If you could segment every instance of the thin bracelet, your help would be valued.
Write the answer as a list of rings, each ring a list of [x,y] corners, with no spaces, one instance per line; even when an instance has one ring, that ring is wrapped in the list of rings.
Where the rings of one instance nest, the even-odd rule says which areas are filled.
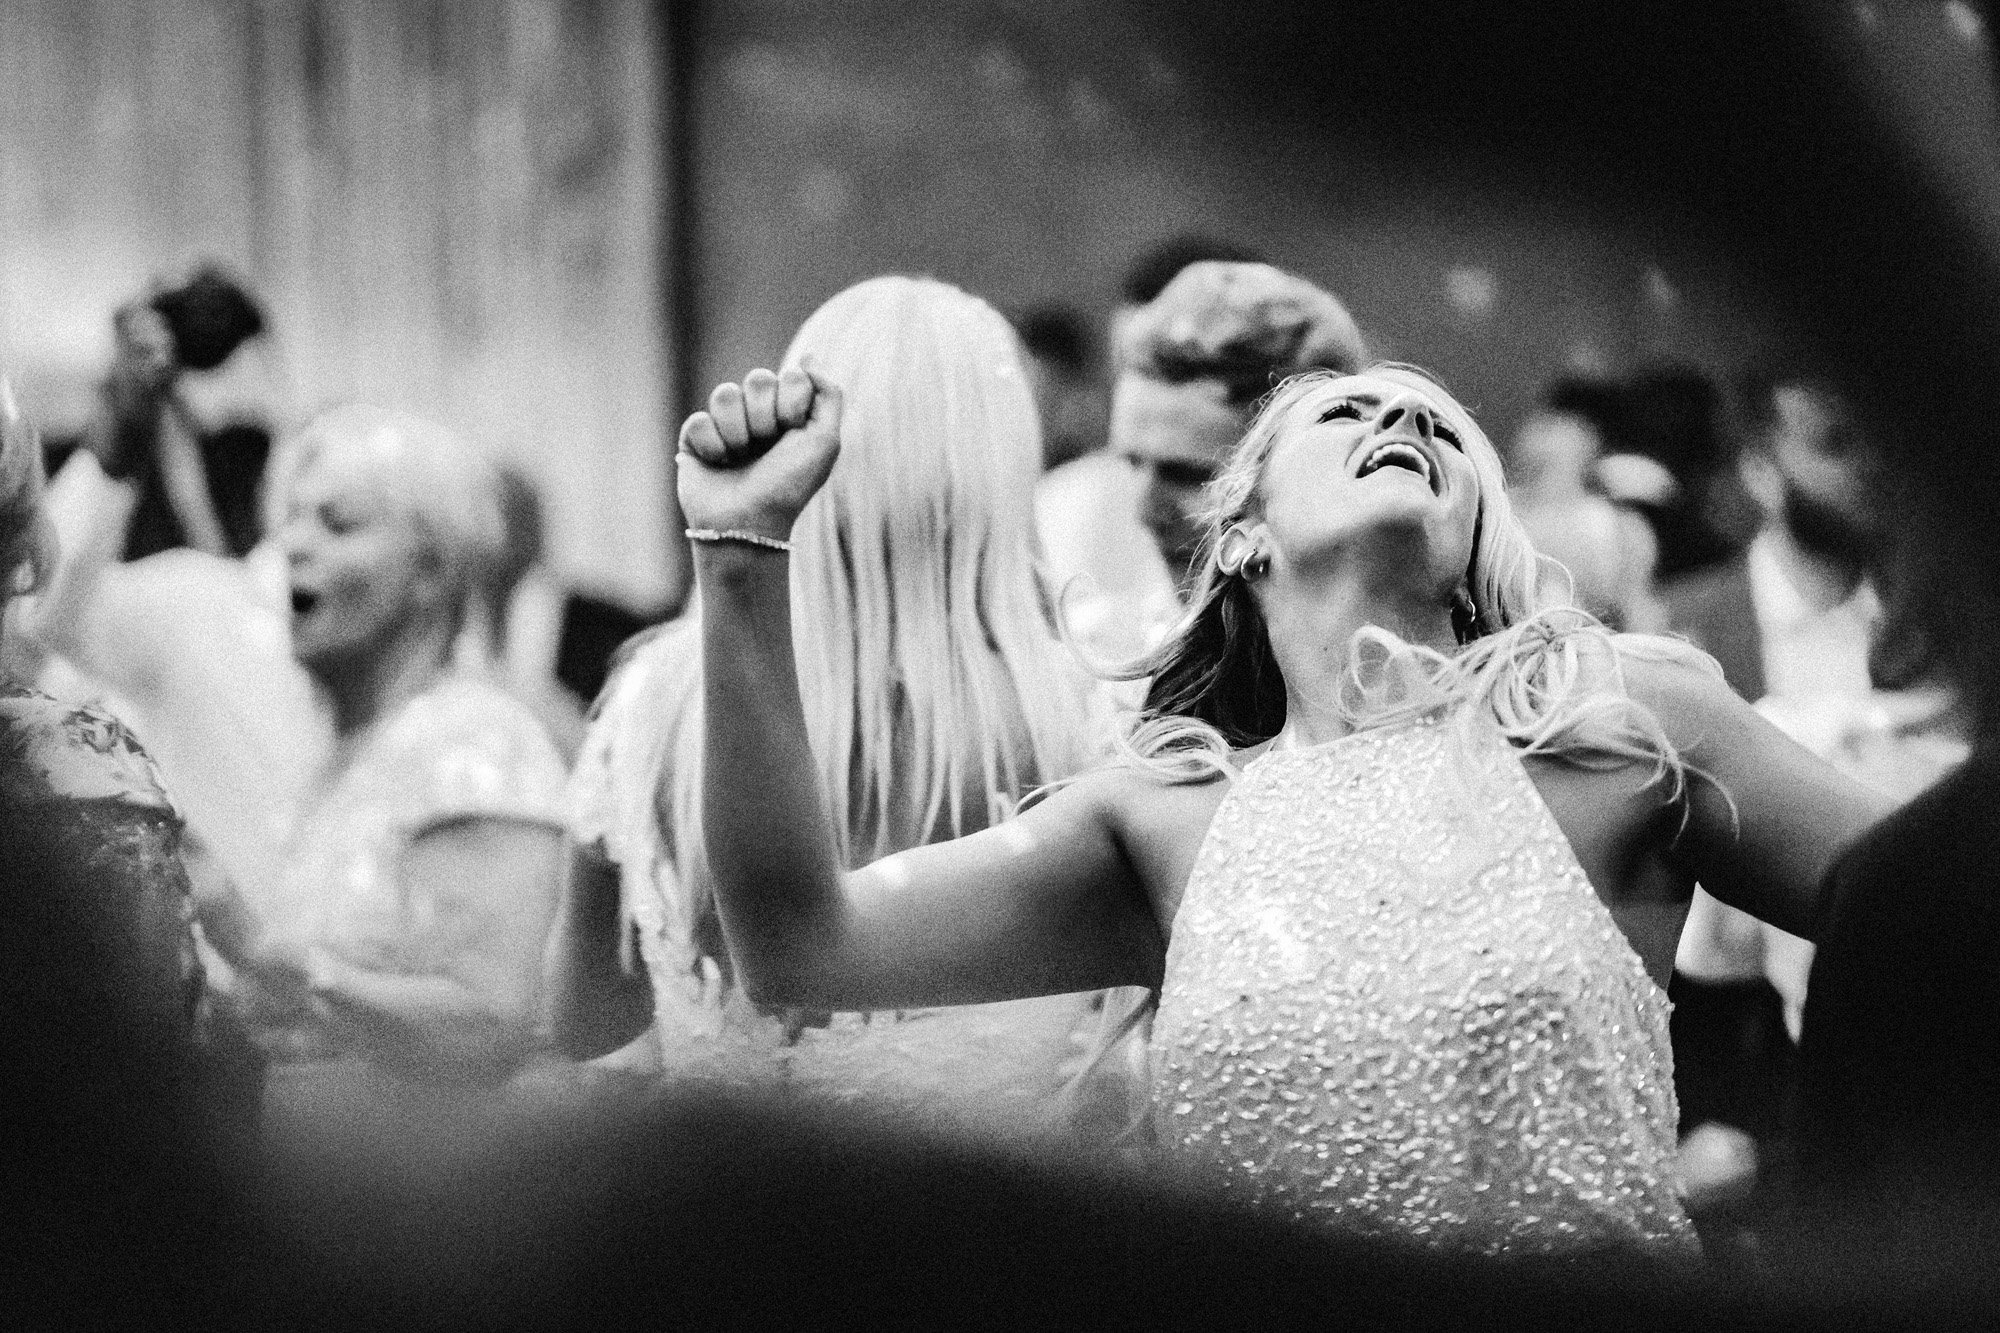
[[[734,542],[758,546],[785,552],[793,551],[792,543],[786,540],[772,537],[741,529],[720,530],[701,528],[689,528],[684,531],[685,537],[692,541],[712,543]]]

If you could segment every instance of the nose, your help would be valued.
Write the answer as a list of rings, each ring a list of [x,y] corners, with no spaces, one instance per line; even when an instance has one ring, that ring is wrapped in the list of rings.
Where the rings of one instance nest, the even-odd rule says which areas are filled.
[[[307,525],[300,517],[294,516],[282,522],[274,535],[278,548],[285,556],[288,568],[295,570],[310,558],[311,535],[307,529]]]
[[[1428,441],[1432,438],[1435,421],[1435,410],[1421,396],[1411,393],[1392,398],[1381,410],[1377,419],[1378,432],[1386,432],[1401,427],[1417,434],[1420,439]]]

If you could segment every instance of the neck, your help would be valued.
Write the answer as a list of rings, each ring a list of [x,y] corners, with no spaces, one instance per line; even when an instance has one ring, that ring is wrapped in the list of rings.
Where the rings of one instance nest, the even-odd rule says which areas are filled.
[[[452,634],[446,622],[432,619],[406,625],[385,643],[376,644],[370,652],[336,662],[315,664],[314,670],[332,705],[336,738],[347,739],[361,732],[437,682],[449,662]]]
[[[1354,634],[1370,625],[1390,632],[1408,642],[1449,654],[1458,647],[1447,603],[1434,591],[1408,587],[1406,582],[1391,584],[1361,567],[1308,581],[1295,575],[1268,589],[1261,602],[1272,649],[1287,686],[1287,735],[1294,744],[1316,744],[1345,735],[1352,729],[1338,705],[1349,668]]]
[[[1813,553],[1800,546],[1783,522],[1773,522],[1764,531],[1782,573],[1801,599],[1816,611],[1825,611],[1843,602],[1854,593],[1860,581],[1860,571],[1847,561],[1833,560]]]

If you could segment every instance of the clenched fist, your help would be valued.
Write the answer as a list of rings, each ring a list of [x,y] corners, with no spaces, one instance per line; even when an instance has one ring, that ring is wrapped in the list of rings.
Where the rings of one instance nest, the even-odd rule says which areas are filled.
[[[842,394],[836,386],[808,369],[788,368],[780,375],[764,369],[751,371],[740,384],[727,381],[712,392],[707,410],[693,413],[680,431],[677,486],[683,514],[690,529],[736,530],[779,539],[787,537],[800,512],[825,481],[838,457]]]

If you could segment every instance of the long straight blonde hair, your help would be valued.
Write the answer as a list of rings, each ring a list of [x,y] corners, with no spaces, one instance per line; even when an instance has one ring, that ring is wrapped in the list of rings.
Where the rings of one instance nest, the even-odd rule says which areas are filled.
[[[851,864],[998,821],[1033,787],[1075,771],[1092,754],[1086,679],[1053,630],[1051,601],[1039,579],[1032,499],[1041,461],[1038,415],[1011,326],[988,304],[942,281],[894,276],[867,280],[835,296],[805,321],[785,357],[788,366],[807,360],[846,391],[841,460],[794,527],[793,624],[806,716],[846,860]]]
[[[842,860],[851,867],[918,844],[971,832],[1006,817],[1034,788],[1071,775],[1108,753],[1110,721],[1098,687],[1060,640],[1039,568],[1031,498],[1042,458],[1038,417],[1012,328],[991,306],[953,286],[930,279],[890,276],[866,280],[836,295],[804,322],[785,356],[786,366],[806,363],[845,391],[841,454],[831,477],[794,526],[791,571],[794,650],[809,734]],[[649,861],[670,927],[704,936],[710,892],[699,830],[702,725],[697,610],[635,651],[624,670],[641,673],[626,699],[614,683],[597,726],[579,764],[603,763],[610,747],[612,824],[629,830],[644,823],[661,839],[653,848],[607,847],[628,869]],[[708,935],[694,940],[697,952],[719,958]]]

